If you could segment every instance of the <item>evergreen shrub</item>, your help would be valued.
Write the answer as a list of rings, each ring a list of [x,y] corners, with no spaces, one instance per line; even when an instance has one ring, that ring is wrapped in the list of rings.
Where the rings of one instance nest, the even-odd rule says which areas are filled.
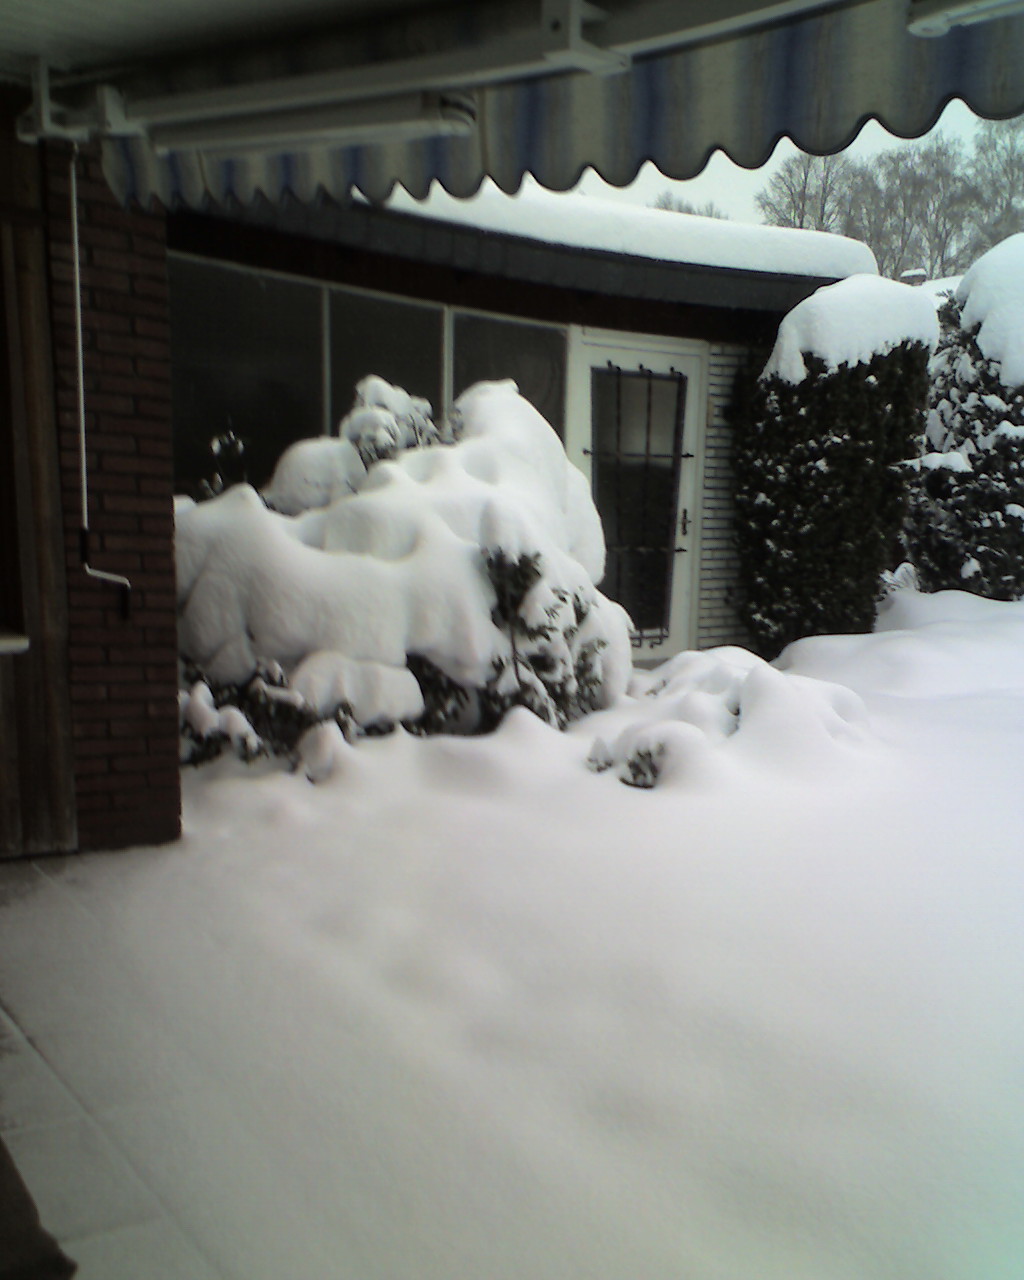
[[[1000,363],[983,356],[977,341],[978,327],[968,331],[961,324],[962,304],[951,296],[940,310],[941,339],[931,366],[932,380],[926,438],[927,455],[914,463],[910,476],[910,500],[904,536],[907,556],[915,567],[923,590],[960,589],[993,599],[1012,600],[1024,596],[1024,386],[1009,389],[1000,381]]]
[[[440,454],[462,443],[463,421],[457,414],[440,429],[431,422],[429,405],[371,375],[357,387],[357,407],[341,422],[343,441],[318,438],[293,445],[258,501],[235,503],[234,517],[188,545],[183,561],[206,568],[215,542],[235,536],[239,518],[249,519],[260,550],[261,593],[258,608],[273,618],[277,592],[300,617],[314,614],[322,587],[318,578],[299,593],[274,560],[281,547],[267,533],[264,511],[276,521],[293,521],[288,536],[300,529],[318,551],[323,521],[352,501],[365,512],[402,455],[430,448],[433,468],[469,507],[485,500],[475,572],[463,573],[460,605],[468,618],[488,613],[496,631],[492,649],[478,665],[462,659],[462,630],[422,627],[434,646],[428,655],[402,630],[408,615],[382,611],[381,632],[392,629],[406,646],[404,672],[391,655],[386,663],[359,659],[378,670],[353,674],[343,653],[326,652],[339,673],[323,694],[323,677],[296,678],[302,657],[282,663],[258,649],[257,630],[246,622],[247,595],[233,594],[235,576],[245,582],[246,555],[236,551],[201,602],[200,642],[208,644],[210,630],[218,638],[204,667],[183,644],[179,668],[180,760],[195,765],[230,752],[249,762],[269,756],[283,758],[296,767],[305,762],[310,740],[355,739],[402,729],[417,735],[490,732],[511,708],[521,705],[558,729],[605,704],[610,670],[603,657],[611,636],[629,655],[626,617],[602,617],[601,599],[582,564],[574,564],[537,520],[538,537],[549,539],[546,552],[533,546],[528,521],[516,518],[515,466],[508,466],[506,511],[463,466],[445,466]],[[528,405],[523,434],[530,429],[545,447],[532,460],[541,483],[568,466],[560,449],[553,453],[548,428]],[[492,462],[498,494],[504,445],[500,430],[485,454],[489,435],[477,426],[473,459]],[[493,411],[499,427],[524,415],[514,385]],[[394,512],[381,504],[381,561],[395,557],[387,538],[395,522]],[[354,525],[352,557],[373,547],[372,524]],[[232,500],[219,474],[202,491],[197,502]],[[238,441],[216,440],[215,454],[237,460],[245,452]],[[228,677],[215,665],[227,649],[233,663],[237,646],[239,674]],[[441,521],[409,478],[408,491],[435,522]],[[339,454],[348,441],[357,449],[360,470]],[[404,418],[385,407],[410,405]],[[425,465],[420,472],[425,491],[431,470]],[[420,529],[432,531],[424,515]],[[511,461],[522,467],[514,448]]]
[[[882,573],[899,560],[899,537],[906,505],[907,473],[898,464],[918,453],[928,387],[928,348],[924,343],[907,341],[862,363],[829,368],[821,358],[804,352],[807,375],[795,384],[776,375],[757,377],[751,369],[740,375],[732,413],[736,432],[736,535],[740,560],[741,612],[756,651],[773,658],[790,642],[806,635],[871,630]]]
[[[423,655],[408,654],[407,664],[420,687],[425,710],[417,718],[402,721],[404,729],[418,735],[452,732],[484,733],[495,729],[511,706],[524,706],[558,729],[601,705],[597,657],[606,643],[600,638],[580,636],[591,609],[587,600],[546,586],[543,562],[539,554],[510,554],[498,548],[481,554],[495,597],[492,619],[509,640],[508,656],[496,661],[489,679],[480,686],[459,684]],[[248,762],[270,754],[298,764],[301,737],[310,729],[326,721],[336,721],[347,741],[394,731],[394,721],[377,719],[360,724],[348,703],[341,702],[326,715],[318,715],[289,684],[288,677],[277,662],[262,660],[251,680],[239,685],[218,684],[193,662],[181,661],[179,676],[182,707],[180,761],[197,766],[229,750]],[[532,593],[538,588],[550,596],[539,621]],[[189,715],[189,702],[198,694],[204,713],[200,721]]]

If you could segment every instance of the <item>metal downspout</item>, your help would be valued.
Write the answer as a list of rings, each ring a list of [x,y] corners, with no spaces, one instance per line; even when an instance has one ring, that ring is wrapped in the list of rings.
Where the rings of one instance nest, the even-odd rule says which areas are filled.
[[[78,216],[77,177],[78,144],[74,143],[70,164],[70,206],[73,267],[75,331],[81,520],[80,532],[80,558],[82,566],[90,578],[120,587],[122,615],[126,618],[130,615],[131,583],[127,577],[94,568],[90,562],[89,498],[86,435],[81,278]]]

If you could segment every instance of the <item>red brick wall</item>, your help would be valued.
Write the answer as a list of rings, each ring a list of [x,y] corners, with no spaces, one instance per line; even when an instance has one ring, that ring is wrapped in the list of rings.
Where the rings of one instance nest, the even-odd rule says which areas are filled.
[[[79,530],[81,521],[68,147],[50,144],[45,159],[53,339],[70,616],[70,687],[79,842],[83,850],[172,841],[180,834],[180,785],[177,752],[177,657],[172,505],[173,483],[165,217],[121,209],[105,184],[97,155],[83,150],[78,169],[91,564],[95,568],[126,575],[132,582],[130,615],[123,618],[118,588],[88,577],[81,565]]]

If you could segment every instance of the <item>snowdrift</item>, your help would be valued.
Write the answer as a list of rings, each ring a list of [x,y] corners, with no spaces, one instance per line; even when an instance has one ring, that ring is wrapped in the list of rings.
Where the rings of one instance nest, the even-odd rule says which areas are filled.
[[[743,648],[729,646],[705,651],[680,653],[651,672],[636,672],[630,687],[630,700],[605,718],[611,729],[594,739],[587,763],[594,772],[608,772],[630,786],[645,788],[666,784],[689,789],[741,785],[746,771],[801,777],[849,765],[859,748],[874,742],[864,703],[852,690],[821,678],[788,671],[784,658],[772,665]]]
[[[563,724],[583,711],[606,705],[624,691],[630,671],[629,621],[622,609],[596,591],[604,566],[604,536],[585,479],[568,461],[555,432],[510,382],[479,384],[462,395],[444,431],[433,427],[429,406],[374,377],[360,384],[356,407],[341,425],[340,438],[299,442],[285,453],[263,495],[242,484],[203,504],[180,498],[175,509],[180,651],[199,670],[192,690],[183,697],[183,720],[194,736],[203,737],[189,702],[206,682],[228,694],[245,687],[273,722],[281,712],[299,729],[335,715],[346,732],[405,722],[424,728],[487,728],[509,705],[524,704],[552,723]]]

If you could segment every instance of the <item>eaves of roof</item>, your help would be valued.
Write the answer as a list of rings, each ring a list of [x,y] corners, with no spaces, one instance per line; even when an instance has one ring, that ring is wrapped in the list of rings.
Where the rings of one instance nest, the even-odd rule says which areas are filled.
[[[208,208],[210,214],[244,224],[412,262],[491,277],[616,298],[752,312],[783,314],[820,286],[834,282],[834,277],[808,276],[657,260],[600,250],[552,244],[515,235],[444,222],[358,203],[344,206],[328,199],[309,204],[286,198],[276,205],[261,199],[248,206]]]

